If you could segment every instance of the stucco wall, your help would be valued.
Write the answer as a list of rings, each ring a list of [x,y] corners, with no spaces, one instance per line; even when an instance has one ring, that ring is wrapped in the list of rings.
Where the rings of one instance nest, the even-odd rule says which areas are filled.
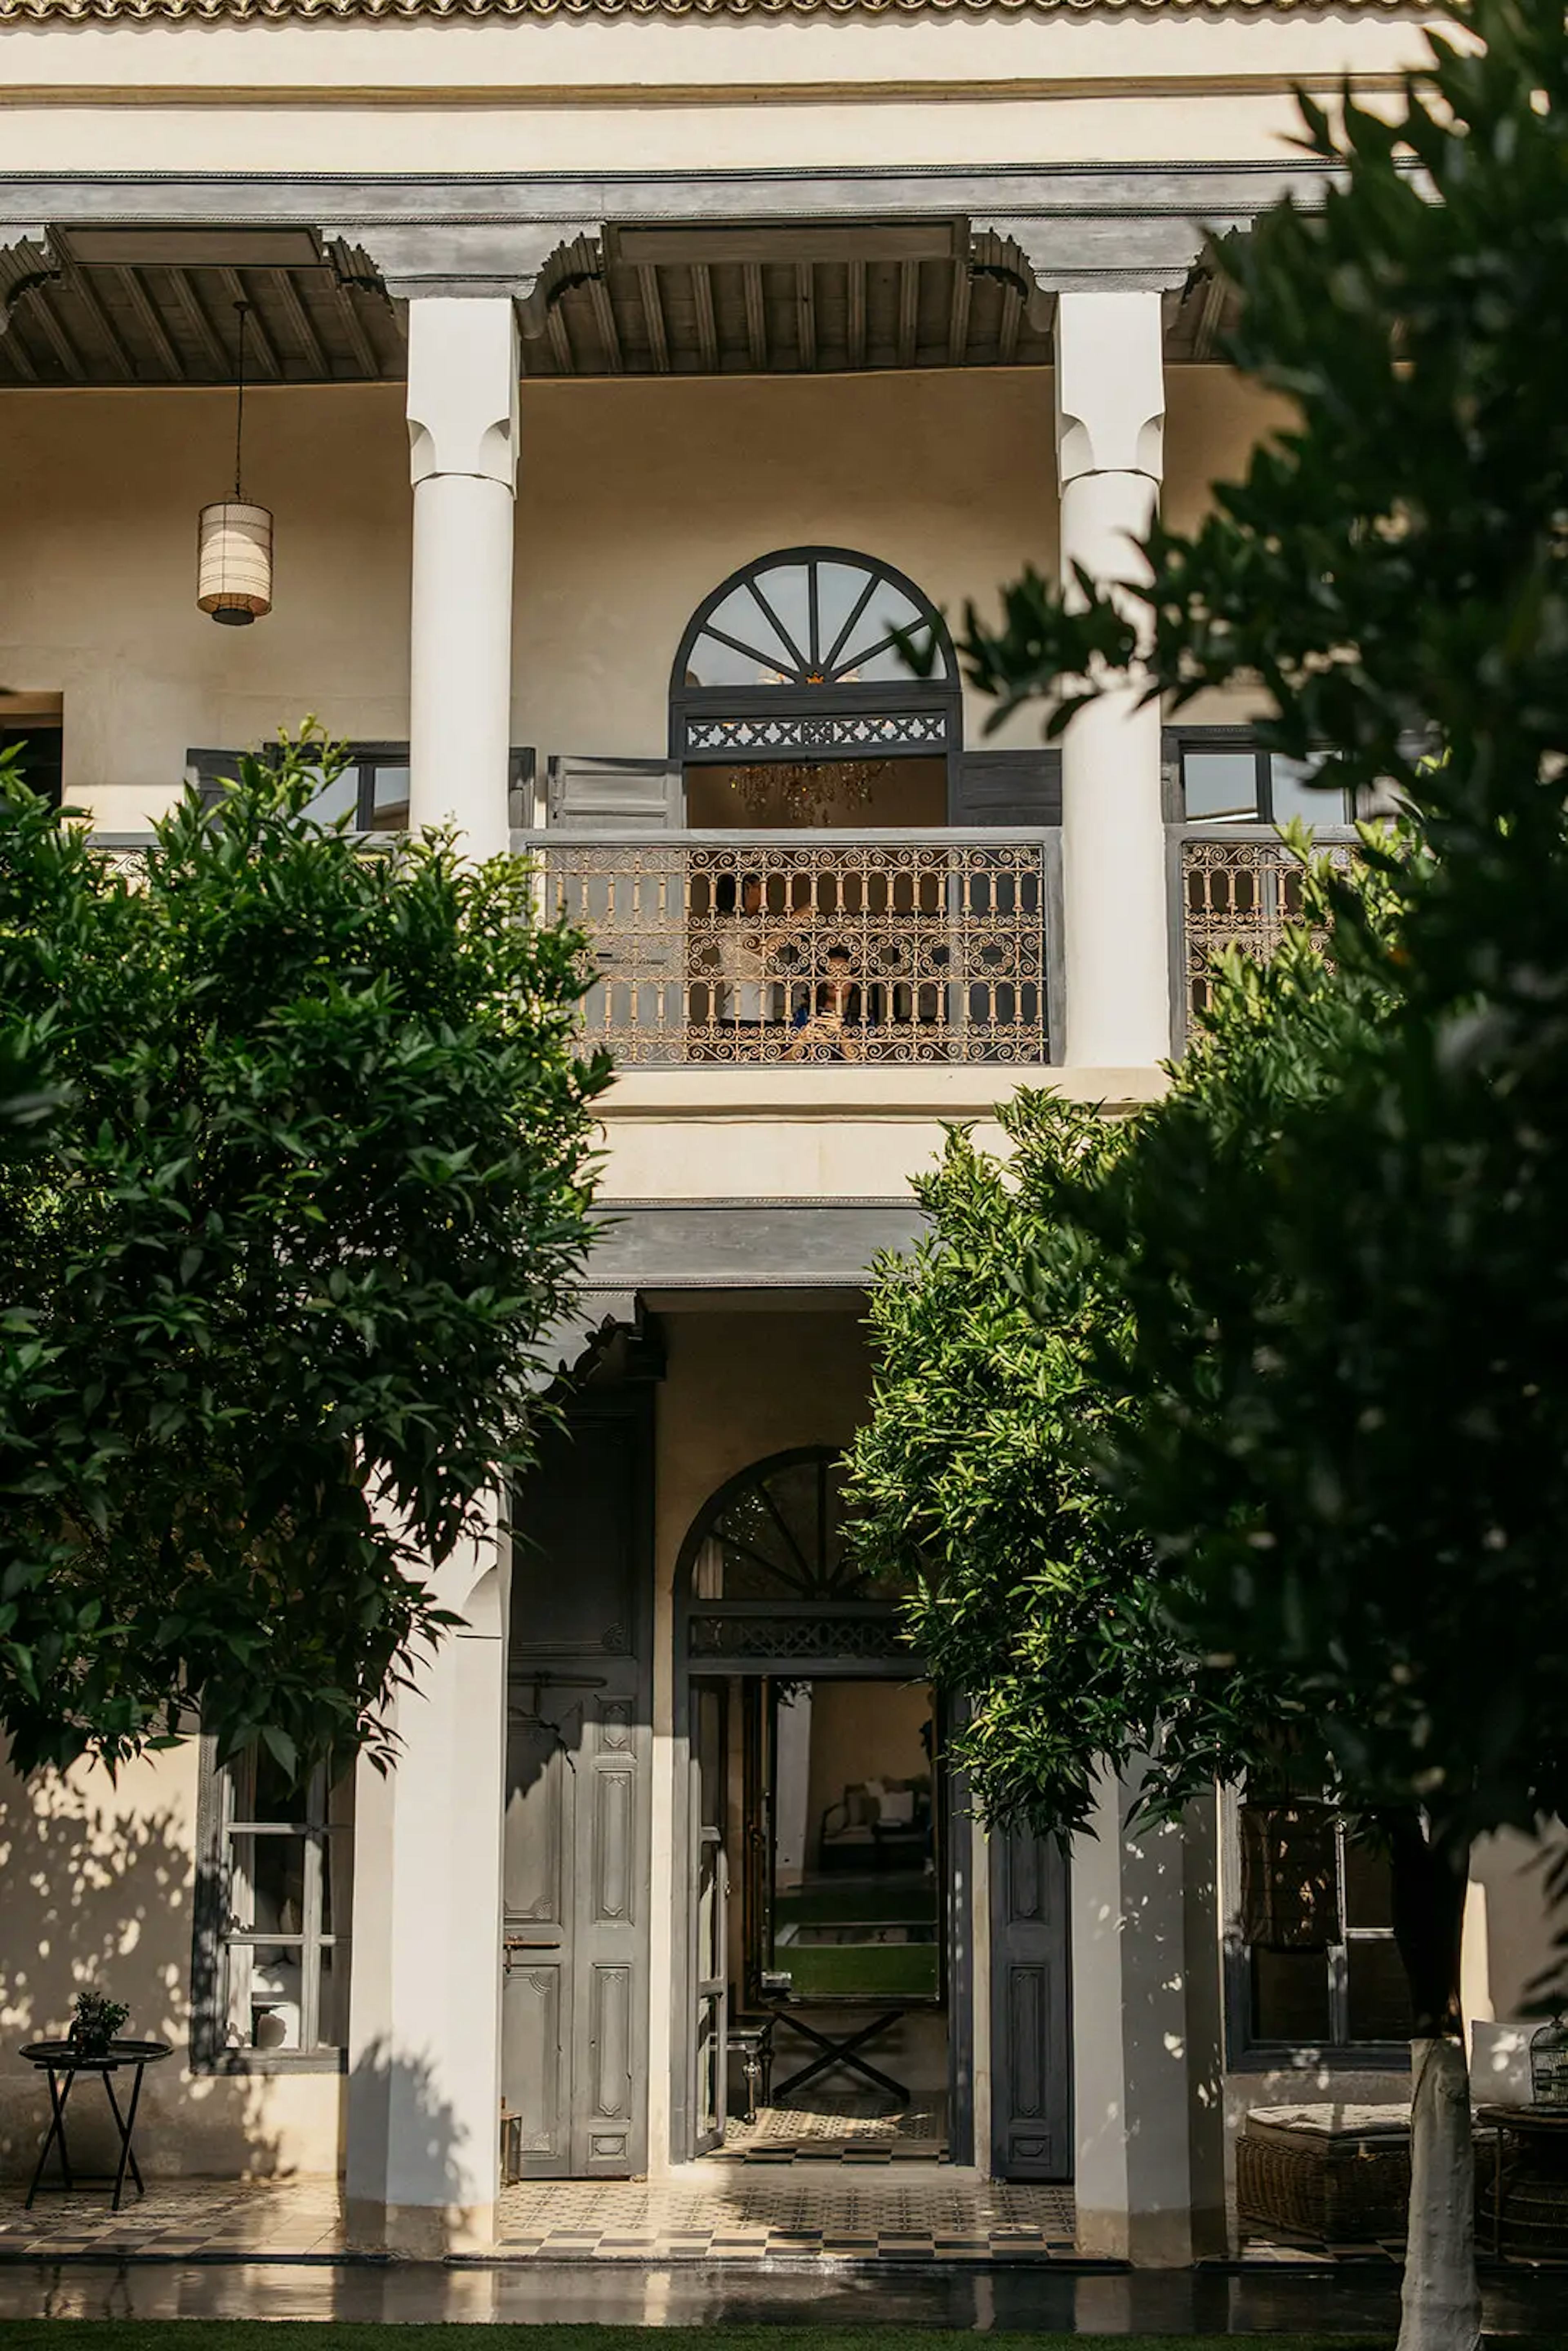
[[[66,784],[110,828],[132,829],[175,788],[188,747],[248,745],[313,712],[336,732],[371,739],[406,735],[410,508],[401,386],[253,391],[247,402],[246,488],[276,510],[277,538],[276,610],[250,631],[218,630],[193,607],[194,518],[229,480],[234,406],[226,392],[0,392],[0,690],[63,692]],[[985,602],[1029,560],[1049,572],[1057,560],[1051,376],[1039,369],[830,378],[532,384],[524,386],[516,569],[514,738],[540,751],[664,755],[670,667],[685,622],[704,594],[737,566],[778,547],[820,540],[862,549],[900,567],[956,616],[968,596]],[[1190,520],[1214,472],[1243,464],[1250,441],[1279,413],[1221,369],[1171,371],[1167,510]],[[1039,721],[1024,716],[998,740],[1032,740]],[[971,697],[966,732],[978,743],[986,710]]]
[[[132,2011],[127,2031],[174,2043],[173,2056],[148,2069],[137,2133],[137,2158],[149,2174],[233,2176],[334,2172],[338,2168],[342,2077],[193,2077],[186,2066],[198,1750],[191,1743],[123,1769],[114,1782],[99,1767],[23,1781],[0,1763],[0,2176],[25,2177],[31,2169],[47,2117],[47,2085],[16,2053],[22,2043],[64,2032],[77,1990],[90,1986],[125,2002]],[[84,2166],[103,2165],[112,2147],[104,2104],[89,2084],[71,2109],[72,2150]]]

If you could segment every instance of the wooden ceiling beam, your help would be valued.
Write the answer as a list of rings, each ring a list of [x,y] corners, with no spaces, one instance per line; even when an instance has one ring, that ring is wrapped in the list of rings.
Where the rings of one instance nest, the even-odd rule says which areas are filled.
[[[953,264],[953,280],[948,319],[948,364],[956,367],[964,365],[967,357],[972,283],[969,267],[966,259],[959,257]]]
[[[264,372],[275,381],[282,381],[284,371],[277,354],[254,298],[236,268],[225,266],[216,271],[219,281],[234,305],[245,305],[247,312],[246,349],[255,352]],[[236,319],[235,331],[237,339],[238,324]]]
[[[371,344],[360,313],[355,290],[350,287],[338,283],[334,289],[336,313],[340,328],[364,378],[369,381],[380,381],[383,373],[382,362]]]
[[[1009,279],[1003,284],[1001,291],[1001,308],[998,333],[998,358],[1002,364],[1014,363],[1024,306],[1023,296],[1018,286]]]
[[[749,362],[754,371],[766,373],[768,364],[768,352],[764,288],[760,264],[751,260],[743,266],[743,280]]]
[[[596,327],[603,350],[605,370],[612,375],[624,372],[623,357],[618,330],[607,287],[602,276],[595,275],[589,279],[587,288]]]
[[[866,265],[863,259],[852,259],[847,266],[847,355],[849,367],[856,371],[866,366]]]
[[[279,268],[272,279],[286,322],[300,347],[308,367],[322,380],[333,381],[335,372],[291,272]]]
[[[690,266],[701,365],[704,372],[716,374],[719,371],[717,337],[714,308],[711,273],[706,264],[694,263]]]
[[[117,371],[125,381],[133,382],[138,380],[139,371],[135,360],[83,271],[75,267],[67,267],[62,283],[80,303]]]
[[[669,340],[659,282],[658,267],[652,264],[638,264],[636,274],[644,317],[653,371],[663,374],[670,372]]]
[[[920,266],[918,262],[906,260],[899,264],[899,292],[897,341],[897,363],[901,369],[912,369],[915,364],[919,312]]]
[[[172,381],[187,381],[190,374],[139,272],[134,266],[123,266],[115,273],[116,281],[141,329],[154,348]]]
[[[807,371],[815,371],[818,366],[817,327],[814,267],[810,262],[800,262],[796,267],[797,340],[800,368]]]
[[[204,350],[211,374],[217,380],[226,380],[233,371],[232,361],[188,273],[181,267],[170,265],[168,272],[172,292],[193,341]]]

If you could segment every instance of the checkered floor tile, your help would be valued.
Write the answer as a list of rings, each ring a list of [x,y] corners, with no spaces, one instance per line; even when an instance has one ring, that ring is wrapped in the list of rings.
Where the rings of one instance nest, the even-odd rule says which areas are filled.
[[[915,2171],[899,2163],[870,2176],[800,2161],[770,2177],[748,2165],[728,2169],[709,2158],[660,2182],[536,2183],[505,2190],[498,2226],[503,2251],[537,2258],[718,2260],[789,2256],[931,2260],[1061,2259],[1073,2256],[1074,2215],[1071,2190],[983,2183],[933,2169]]]
[[[508,2188],[499,2201],[496,2258],[503,2261],[743,2262],[781,2256],[897,2260],[1062,2260],[1074,2254],[1071,2191],[987,2184],[945,2169],[895,2164],[873,2171],[802,2162],[775,2172],[708,2161],[685,2168],[662,2181],[549,2181]],[[105,2254],[152,2260],[329,2257],[353,2249],[344,2226],[339,2187],[332,2179],[230,2183],[151,2180],[144,2199],[131,2197],[119,2215],[110,2212],[105,2190],[43,2194],[27,2212],[20,2187],[0,2188],[0,2257],[42,2259]]]

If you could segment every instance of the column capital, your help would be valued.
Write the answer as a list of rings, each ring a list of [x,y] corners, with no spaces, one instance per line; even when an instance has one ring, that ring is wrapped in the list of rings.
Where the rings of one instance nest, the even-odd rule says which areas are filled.
[[[1059,479],[1062,487],[1085,475],[1108,473],[1136,474],[1158,483],[1163,469],[1163,432],[1166,404],[1162,345],[1162,298],[1159,291],[1066,291],[1058,298],[1055,332],[1055,402]]]
[[[415,486],[436,475],[464,475],[497,482],[515,492],[519,424],[517,325],[513,299],[506,295],[476,298],[422,297],[409,305],[407,400],[411,479]]]

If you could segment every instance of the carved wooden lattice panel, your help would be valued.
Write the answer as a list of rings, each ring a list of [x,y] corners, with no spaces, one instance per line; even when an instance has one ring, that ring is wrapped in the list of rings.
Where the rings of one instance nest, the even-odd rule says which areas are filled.
[[[547,901],[590,934],[594,974],[584,1011],[588,1042],[608,1046],[621,1064],[1043,1061],[1049,1058],[1046,862],[1041,841],[923,842],[870,838],[795,843],[788,834],[737,839],[733,844],[673,840],[667,834],[643,841],[562,841],[543,848]]]
[[[1208,1005],[1212,963],[1217,956],[1234,946],[1260,961],[1269,961],[1281,946],[1287,927],[1302,920],[1304,873],[1300,861],[1278,837],[1205,835],[1188,838],[1182,843],[1182,885],[1185,934],[1185,995],[1188,1019],[1202,1013]],[[1356,853],[1354,841],[1315,843],[1315,854],[1347,871]],[[1323,945],[1322,933],[1313,932],[1315,944]]]

